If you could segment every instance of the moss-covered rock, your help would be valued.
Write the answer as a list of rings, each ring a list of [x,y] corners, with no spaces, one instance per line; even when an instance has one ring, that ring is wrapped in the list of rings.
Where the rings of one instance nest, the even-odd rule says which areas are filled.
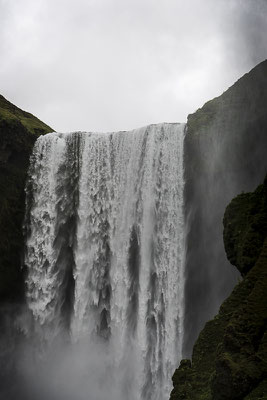
[[[242,272],[244,278],[235,288],[232,293],[222,305],[218,314],[215,318],[207,323],[201,332],[193,350],[192,364],[187,360],[183,360],[173,376],[174,388],[171,395],[171,400],[210,400],[267,399],[267,231],[266,227],[267,217],[267,178],[263,185],[259,186],[253,193],[242,194],[233,199],[227,208],[224,217],[224,241],[230,261]]]
[[[181,360],[179,368],[175,372],[172,379],[173,381],[174,388],[171,394],[170,400],[181,399],[186,399],[191,395],[192,389],[192,382],[194,378],[192,372],[191,360],[187,359],[183,360]]]
[[[22,225],[24,214],[25,201],[24,196],[24,188],[29,159],[34,143],[38,136],[52,131],[52,129],[32,115],[16,107],[0,95],[0,303],[17,301],[23,299],[23,272],[21,268],[22,264],[22,252],[23,246]]]
[[[265,185],[261,185],[255,192],[248,194],[242,194],[236,197],[226,209],[224,217],[224,241],[226,253],[229,260],[233,265],[237,267],[243,276],[248,272],[258,259],[263,243],[267,233],[267,207],[266,202],[267,196],[265,192],[266,190],[266,182]],[[248,196],[250,196],[250,200],[248,202]]]

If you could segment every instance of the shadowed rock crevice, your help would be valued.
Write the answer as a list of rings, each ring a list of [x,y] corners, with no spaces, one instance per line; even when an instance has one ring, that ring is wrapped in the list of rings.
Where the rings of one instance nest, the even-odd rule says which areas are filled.
[[[135,335],[138,319],[139,295],[139,279],[140,257],[140,248],[136,226],[134,226],[131,233],[130,240],[129,248],[128,269],[130,284],[128,291],[128,302],[127,317],[128,321],[129,331],[132,335]]]

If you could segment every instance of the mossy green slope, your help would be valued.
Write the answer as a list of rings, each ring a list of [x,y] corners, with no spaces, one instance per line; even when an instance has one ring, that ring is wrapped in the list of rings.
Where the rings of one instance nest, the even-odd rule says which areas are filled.
[[[7,123],[12,125],[12,124],[16,125],[17,123],[21,123],[28,131],[34,135],[38,135],[50,132],[53,130],[49,126],[45,124],[33,115],[27,112],[20,109],[10,102],[5,99],[1,94],[0,96],[0,118],[1,122],[5,121]]]
[[[232,293],[222,305],[217,316],[206,324],[199,337],[194,347],[192,360],[183,360],[173,376],[174,389],[171,394],[171,400],[233,400],[244,399],[248,400],[267,399],[267,178],[263,185],[259,186],[254,193],[242,194],[233,199],[226,210],[224,218],[224,240],[229,260],[233,262],[242,273],[244,278],[235,288]]]
[[[37,118],[29,113],[23,111],[8,101],[0,94],[0,303],[21,300],[23,296],[22,256],[23,243],[22,230],[25,203],[24,192],[24,188],[30,155],[35,141],[39,135],[54,131],[49,126],[43,123]]]

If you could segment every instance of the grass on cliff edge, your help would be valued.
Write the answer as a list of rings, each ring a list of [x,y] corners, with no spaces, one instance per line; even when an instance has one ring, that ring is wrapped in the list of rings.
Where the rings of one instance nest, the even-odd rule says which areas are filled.
[[[0,120],[11,123],[17,120],[32,134],[48,133],[54,130],[48,126],[38,119],[38,118],[31,114],[18,108],[7,100],[0,94]]]

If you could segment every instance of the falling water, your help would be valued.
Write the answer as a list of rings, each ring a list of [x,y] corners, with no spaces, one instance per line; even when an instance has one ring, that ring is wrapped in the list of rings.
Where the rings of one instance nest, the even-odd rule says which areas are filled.
[[[27,284],[27,300],[34,319],[34,332],[47,347],[68,333],[72,343],[95,343],[96,348],[105,348],[109,358],[109,373],[113,373],[113,385],[117,387],[122,400],[160,400],[169,398],[172,374],[181,356],[183,336],[184,302],[184,279],[183,152],[184,124],[170,124],[164,123],[130,131],[104,134],[78,132],[65,134],[53,133],[40,137],[34,147],[26,190],[27,196],[26,230],[27,234],[25,260],[28,269]],[[84,346],[83,354],[90,360],[90,347]]]

